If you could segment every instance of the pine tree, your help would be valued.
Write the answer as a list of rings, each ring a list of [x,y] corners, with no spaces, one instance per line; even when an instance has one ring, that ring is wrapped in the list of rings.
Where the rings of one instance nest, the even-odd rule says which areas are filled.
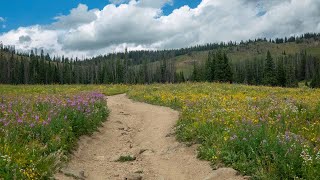
[[[210,68],[212,60],[211,54],[209,51],[208,55],[207,62],[206,60],[205,67],[206,67],[205,70],[206,77],[205,77],[207,81],[212,81],[211,78],[211,68]]]
[[[273,59],[269,50],[267,53],[267,56],[264,69],[264,74],[263,83],[264,85],[275,86],[277,84],[275,74],[275,67]]]
[[[193,80],[191,81],[199,82],[200,80],[200,75],[199,68],[194,60],[193,70],[191,79]]]
[[[295,68],[293,67],[292,63],[288,63],[286,69],[286,87],[298,87],[298,82],[296,78]]]
[[[180,74],[180,81],[178,82],[185,82],[185,78],[184,73],[182,70],[179,74]]]
[[[318,62],[316,62],[315,68],[316,66],[315,72],[312,79],[310,83],[310,87],[313,88],[320,88],[320,66],[319,68],[320,63]]]
[[[215,54],[213,52],[209,52],[208,54],[208,58],[205,64],[205,80],[211,82],[213,82],[215,78]]]
[[[286,85],[286,72],[284,68],[283,61],[284,60],[280,60],[278,63],[277,70],[277,85],[280,86],[285,87]]]
[[[224,58],[222,52],[223,51],[218,51],[216,55],[215,72],[214,76],[216,81],[221,82],[223,82],[225,78],[225,67],[226,67],[224,63],[225,63]]]
[[[229,60],[226,54],[224,52],[224,67],[225,75],[224,82],[227,82],[232,83],[233,79],[233,74],[231,70],[231,67],[229,63]]]
[[[167,61],[165,60],[163,60],[160,66],[161,76],[160,81],[163,83],[165,83],[167,78],[167,71],[166,73],[167,69]]]
[[[25,69],[24,65],[23,60],[20,61],[19,70],[19,75],[18,82],[16,83],[21,84],[25,84],[25,75],[24,77],[25,73]]]
[[[301,81],[306,79],[306,67],[307,55],[306,51],[302,52],[301,53],[301,63],[300,72],[300,76],[299,80]]]

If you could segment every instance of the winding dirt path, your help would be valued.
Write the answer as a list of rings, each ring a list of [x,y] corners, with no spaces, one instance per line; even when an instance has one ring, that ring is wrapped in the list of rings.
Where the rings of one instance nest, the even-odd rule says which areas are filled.
[[[69,179],[107,180],[131,178],[136,179],[165,180],[227,180],[244,179],[238,175],[235,170],[228,168],[223,168],[213,171],[208,162],[196,159],[196,147],[187,147],[183,144],[177,142],[173,134],[173,127],[178,119],[179,113],[169,108],[151,105],[130,100],[126,95],[118,95],[108,97],[108,106],[111,111],[108,121],[106,121],[100,131],[89,137],[82,137],[79,143],[79,147],[72,157],[71,161],[68,166],[60,173],[56,175],[56,179],[62,180]],[[136,161],[124,162],[115,161],[121,156],[126,156],[128,155],[136,157]],[[127,175],[131,173],[136,173],[132,176]]]

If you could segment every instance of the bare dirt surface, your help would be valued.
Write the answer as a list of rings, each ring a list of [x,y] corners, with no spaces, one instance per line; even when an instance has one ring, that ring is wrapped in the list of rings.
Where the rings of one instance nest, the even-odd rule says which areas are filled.
[[[161,180],[226,180],[245,179],[237,174],[235,170],[228,168],[223,168],[213,171],[208,162],[196,159],[196,148],[187,146],[176,141],[173,132],[174,125],[178,119],[179,113],[169,108],[151,105],[130,100],[126,95],[118,95],[108,97],[108,106],[111,111],[108,120],[103,125],[99,132],[95,133],[90,137],[85,136],[80,139],[78,150],[74,152],[71,160],[67,167],[63,168],[61,172],[55,176],[57,180],[71,179],[107,180],[120,179],[131,179],[136,180],[140,179]],[[122,162],[117,162],[120,156],[127,156],[130,155],[136,158],[134,161]]]

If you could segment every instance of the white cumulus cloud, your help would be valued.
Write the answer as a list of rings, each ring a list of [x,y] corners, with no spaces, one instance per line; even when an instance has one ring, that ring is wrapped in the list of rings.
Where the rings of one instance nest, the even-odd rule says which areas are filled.
[[[70,14],[57,16],[56,20],[53,24],[42,26],[38,25],[27,27],[22,27],[0,35],[0,40],[7,44],[13,44],[22,49],[41,48],[45,49],[55,54],[64,54],[68,56],[90,56],[123,50],[127,47],[132,50],[147,49],[179,48],[204,43],[226,41],[237,41],[260,37],[272,38],[300,34],[307,32],[320,32],[320,1],[316,0],[285,0],[281,1],[275,0],[204,0],[195,8],[184,6],[174,10],[170,15],[163,15],[161,8],[168,3],[174,2],[170,0],[133,0],[129,1],[115,0],[111,0],[112,3],[107,5],[102,10],[94,9],[90,10],[86,5],[81,4],[77,7],[71,10]]]
[[[54,19],[58,21],[52,24],[52,28],[65,28],[63,29],[70,28],[74,28],[84,24],[90,23],[96,20],[97,18],[97,14],[95,14],[99,11],[98,9],[88,10],[88,8],[87,6],[83,4],[79,4],[77,8],[71,10],[69,15],[61,15],[54,18]]]

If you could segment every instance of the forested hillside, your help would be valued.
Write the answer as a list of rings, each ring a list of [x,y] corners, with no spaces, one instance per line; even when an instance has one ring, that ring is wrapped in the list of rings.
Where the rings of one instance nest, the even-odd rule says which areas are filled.
[[[63,57],[52,57],[41,50],[39,54],[35,49],[28,54],[19,53],[15,51],[14,47],[1,45],[0,52],[0,83],[5,84],[91,84],[114,83],[129,83],[133,84],[140,83],[167,82],[174,83],[186,81],[210,81],[238,83],[257,85],[265,85],[289,87],[297,87],[299,82],[303,81],[312,87],[320,87],[319,59],[320,55],[320,34],[308,33],[299,37],[277,38],[273,40],[261,39],[249,40],[245,42],[241,42],[215,43],[179,49],[152,51],[132,51],[119,53],[115,53],[82,60]]]

